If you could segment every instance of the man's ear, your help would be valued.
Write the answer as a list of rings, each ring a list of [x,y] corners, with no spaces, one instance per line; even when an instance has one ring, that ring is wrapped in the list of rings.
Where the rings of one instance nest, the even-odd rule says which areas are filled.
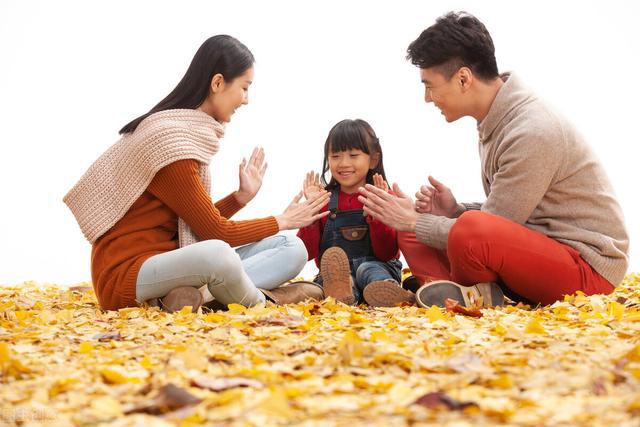
[[[218,73],[213,76],[210,84],[210,88],[213,93],[217,93],[218,92],[223,88],[225,83],[223,75],[219,73]]]
[[[467,67],[461,67],[458,72],[457,79],[463,93],[469,89],[474,78],[472,71]]]

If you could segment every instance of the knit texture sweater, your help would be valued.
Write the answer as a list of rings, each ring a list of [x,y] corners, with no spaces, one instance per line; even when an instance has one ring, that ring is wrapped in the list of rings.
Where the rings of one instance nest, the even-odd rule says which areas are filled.
[[[579,251],[581,255],[598,273],[615,286],[624,278],[628,265],[628,236],[625,229],[623,215],[605,171],[583,138],[566,119],[554,111],[527,89],[516,75],[506,73],[502,76],[504,83],[493,102],[487,115],[478,125],[482,181],[487,200],[483,203],[463,205],[468,209],[478,209],[504,217],[548,236]],[[416,225],[416,237],[424,243],[439,249],[446,249],[449,231],[457,219],[427,214],[419,215]]]
[[[139,124],[134,132],[125,135],[94,162],[76,184],[63,199],[75,216],[86,238],[92,243],[114,225],[122,217],[145,190],[157,172],[166,165],[182,159],[196,159],[203,165],[200,171],[200,177],[208,193],[210,189],[210,178],[208,166],[212,156],[218,151],[219,140],[224,134],[223,126],[204,112],[190,109],[176,109],[162,111],[148,116]],[[198,241],[184,221],[179,220],[179,234],[180,246],[185,246]]]
[[[274,217],[248,221],[233,222],[228,220],[240,207],[234,197],[227,197],[214,206],[209,195],[210,187],[209,162],[218,149],[225,128],[205,113],[197,110],[166,110],[149,116],[139,124],[134,132],[127,134],[100,156],[63,199],[75,216],[85,236],[92,244],[92,280],[100,306],[105,309],[115,309],[136,305],[135,285],[139,269],[143,262],[151,256],[206,239],[221,239],[233,246],[254,242],[278,232],[278,225]]]
[[[178,248],[178,218],[183,218],[200,240],[219,239],[235,246],[251,243],[277,233],[279,228],[274,217],[242,221],[228,220],[242,207],[232,194],[214,204],[200,179],[200,163],[194,160],[188,159],[177,161],[159,170],[148,187],[122,218],[93,244],[91,264],[93,284],[99,303],[103,309],[116,309],[136,305],[135,294],[137,276],[142,263],[152,256]]]

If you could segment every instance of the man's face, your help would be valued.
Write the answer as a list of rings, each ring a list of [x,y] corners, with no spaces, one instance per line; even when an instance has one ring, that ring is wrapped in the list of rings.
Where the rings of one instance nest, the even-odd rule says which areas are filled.
[[[466,115],[463,108],[463,95],[459,81],[457,71],[449,80],[433,67],[430,68],[420,69],[421,80],[425,86],[425,100],[427,103],[432,102],[439,109],[444,116],[447,122],[452,122]]]

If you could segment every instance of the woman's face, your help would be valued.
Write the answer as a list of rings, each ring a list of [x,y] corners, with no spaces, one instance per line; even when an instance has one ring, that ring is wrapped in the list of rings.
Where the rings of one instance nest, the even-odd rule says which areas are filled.
[[[219,122],[229,122],[232,116],[239,107],[248,103],[248,93],[249,87],[252,83],[255,70],[251,67],[230,82],[224,80],[222,76],[218,74],[213,77],[211,84],[211,91],[208,98],[203,105],[203,110],[213,117]]]

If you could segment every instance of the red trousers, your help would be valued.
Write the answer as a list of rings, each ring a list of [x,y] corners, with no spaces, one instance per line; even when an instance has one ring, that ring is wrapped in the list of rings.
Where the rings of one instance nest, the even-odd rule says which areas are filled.
[[[613,291],[614,287],[582,259],[578,251],[551,238],[502,217],[479,211],[469,211],[462,214],[450,230],[447,252],[432,248],[418,241],[413,233],[398,233],[398,239],[400,248],[413,273],[419,280],[448,279],[464,285],[471,285],[481,282],[496,282],[503,286],[508,296],[523,297],[527,302],[546,305],[562,299],[565,294],[573,294],[579,290],[587,294],[607,294]]]

